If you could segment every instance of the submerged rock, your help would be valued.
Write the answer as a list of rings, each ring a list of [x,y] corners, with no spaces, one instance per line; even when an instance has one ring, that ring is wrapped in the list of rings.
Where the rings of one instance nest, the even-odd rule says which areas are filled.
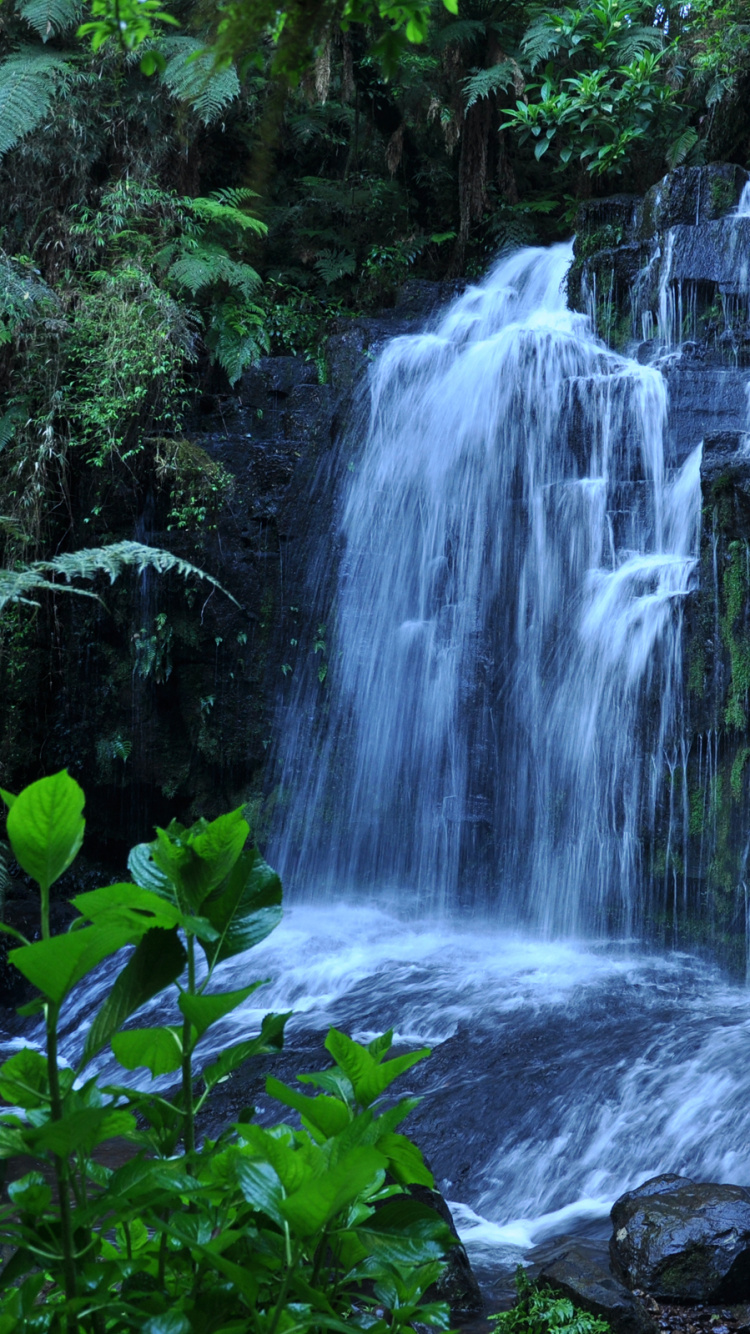
[[[654,1178],[617,1200],[611,1214],[614,1231],[609,1248],[614,1271],[629,1287],[646,1290],[658,1299],[688,1302],[739,1302],[750,1298],[750,1192],[738,1186],[699,1183],[671,1175]]]
[[[567,1297],[578,1307],[608,1321],[615,1334],[652,1334],[656,1329],[655,1321],[643,1302],[604,1266],[597,1255],[588,1250],[583,1244],[575,1243],[545,1265],[540,1272],[538,1281]]]

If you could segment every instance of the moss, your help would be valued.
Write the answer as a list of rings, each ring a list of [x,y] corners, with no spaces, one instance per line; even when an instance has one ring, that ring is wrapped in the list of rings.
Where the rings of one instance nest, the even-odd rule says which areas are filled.
[[[156,476],[159,484],[170,491],[170,508],[167,529],[200,530],[215,530],[220,509],[234,488],[234,478],[222,465],[214,460],[193,440],[179,439],[157,439],[156,444]]]
[[[721,635],[729,654],[731,678],[724,720],[727,726],[743,731],[747,725],[747,707],[750,690],[750,635],[745,627],[748,617],[748,605],[750,598],[750,584],[749,573],[750,551],[746,542],[735,541],[729,544],[726,567],[723,576],[723,591],[724,611],[720,619]]]

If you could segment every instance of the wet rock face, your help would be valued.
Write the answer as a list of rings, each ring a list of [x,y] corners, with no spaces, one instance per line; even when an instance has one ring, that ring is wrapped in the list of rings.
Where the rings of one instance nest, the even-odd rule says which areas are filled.
[[[568,1248],[544,1267],[539,1274],[539,1282],[568,1298],[578,1307],[608,1321],[615,1334],[654,1334],[656,1327],[654,1319],[642,1301],[637,1297],[601,1263],[597,1255],[584,1244],[574,1244]]]
[[[659,1300],[687,1302],[740,1302],[750,1297],[750,1192],[738,1186],[695,1183],[686,1177],[658,1177],[621,1197],[612,1208],[613,1235],[610,1245],[611,1264],[616,1275],[631,1288],[646,1290]]]

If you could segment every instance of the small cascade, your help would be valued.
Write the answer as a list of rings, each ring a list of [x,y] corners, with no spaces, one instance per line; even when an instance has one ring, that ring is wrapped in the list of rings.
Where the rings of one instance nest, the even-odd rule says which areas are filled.
[[[700,504],[698,449],[675,478],[664,467],[667,391],[660,372],[614,354],[593,336],[588,318],[567,309],[564,282],[572,247],[562,244],[546,250],[528,249],[501,260],[481,286],[469,288],[430,331],[390,341],[371,368],[368,402],[352,431],[341,501],[341,552],[334,609],[320,602],[330,597],[331,573],[322,557],[309,595],[317,617],[328,624],[330,666],[324,692],[317,679],[300,679],[282,722],[280,818],[270,854],[295,893],[391,893],[416,912],[476,902],[502,922],[530,922],[548,933],[634,928],[641,917],[645,871],[643,849],[653,827],[665,763],[679,735],[681,712],[681,607],[694,578]]]

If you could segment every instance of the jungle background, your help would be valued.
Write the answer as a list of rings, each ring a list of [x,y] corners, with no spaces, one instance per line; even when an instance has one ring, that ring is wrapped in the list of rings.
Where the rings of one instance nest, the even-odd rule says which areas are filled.
[[[174,814],[187,819],[244,802],[260,841],[280,794],[263,782],[275,694],[303,655],[315,661],[325,709],[328,628],[304,626],[303,545],[311,523],[329,524],[331,497],[318,463],[345,415],[348,394],[392,307],[402,321],[421,312],[429,281],[445,293],[479,276],[505,248],[569,236],[581,202],[619,192],[643,193],[670,168],[719,161],[750,165],[750,7],[745,3],[654,4],[588,0],[578,9],[504,0],[415,3],[176,3],[167,14],[155,1],[85,9],[74,0],[4,0],[0,12],[0,545],[0,784],[11,789],[65,765],[85,783],[89,797],[89,851],[107,859]],[[162,575],[137,567],[109,588],[135,550],[128,541],[169,550]],[[227,591],[181,578],[180,557],[215,575]],[[65,596],[66,571],[84,577],[100,599]]]

